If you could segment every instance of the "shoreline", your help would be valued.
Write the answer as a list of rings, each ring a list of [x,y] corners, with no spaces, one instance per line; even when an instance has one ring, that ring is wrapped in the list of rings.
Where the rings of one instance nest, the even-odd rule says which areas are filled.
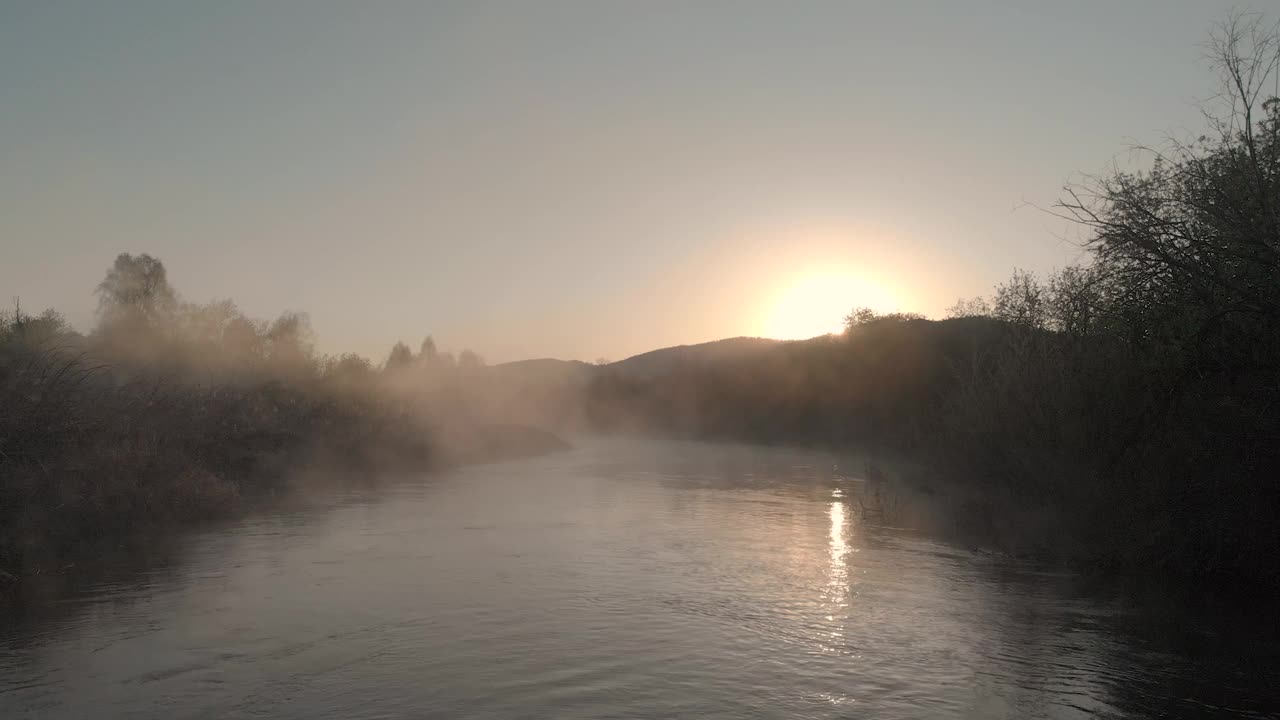
[[[132,557],[142,554],[162,556],[184,536],[217,527],[257,513],[274,514],[292,505],[309,506],[307,499],[332,498],[345,491],[379,488],[388,476],[435,475],[459,467],[543,456],[572,449],[571,445],[555,433],[537,427],[508,424],[491,424],[474,427],[448,438],[449,445],[428,439],[433,451],[425,457],[416,452],[402,453],[390,444],[361,455],[344,454],[320,445],[294,450],[289,462],[281,464],[278,457],[258,457],[263,465],[243,472],[231,482],[235,490],[230,496],[186,516],[167,514],[115,531],[104,531],[90,540],[79,540],[15,567],[0,566],[0,606],[27,605],[29,600],[47,600],[49,595],[60,596],[63,590],[48,593],[48,586],[73,587],[104,570],[132,563],[128,558],[110,557],[123,552]],[[46,590],[36,589],[35,597],[22,600],[33,584],[46,586]],[[144,558],[143,567],[151,565],[151,558]]]

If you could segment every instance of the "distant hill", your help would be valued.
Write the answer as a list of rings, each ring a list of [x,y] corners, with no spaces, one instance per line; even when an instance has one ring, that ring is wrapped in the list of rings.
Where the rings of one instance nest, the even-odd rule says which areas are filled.
[[[610,371],[624,376],[636,378],[650,378],[660,376],[675,370],[710,365],[753,357],[786,344],[788,342],[764,338],[737,337],[690,345],[682,345],[649,351],[605,366]]]
[[[736,337],[701,343],[660,348],[602,365],[573,360],[542,358],[506,362],[486,367],[486,376],[494,382],[562,383],[585,382],[604,370],[632,377],[654,377],[678,369],[716,364],[721,362],[753,357],[791,342],[765,338]]]
[[[854,328],[851,332],[796,341],[738,338],[653,351],[599,369],[587,393],[585,413],[591,425],[602,430],[654,432],[679,436],[771,442],[815,442],[846,445],[856,442],[910,443],[938,429],[927,424],[938,416],[936,408],[953,395],[962,376],[971,375],[1006,334],[1004,324],[984,317],[948,320],[880,319]]]
[[[606,377],[648,382],[670,376],[742,362],[753,362],[770,351],[789,346],[789,342],[760,338],[738,337],[703,343],[662,348],[603,365],[547,358],[514,361],[485,367],[467,389],[471,411],[496,421],[517,422],[543,427],[566,428],[583,427],[587,420],[582,415],[585,400],[593,394],[593,385]]]
[[[544,358],[488,366],[469,387],[470,408],[493,420],[560,429],[640,430],[689,436],[761,441],[846,443],[855,440],[908,441],[936,428],[924,427],[936,414],[936,407],[953,393],[961,376],[974,371],[1007,336],[1007,325],[988,317],[944,320],[879,320],[845,333],[795,341],[742,337],[657,349],[604,365]]]
[[[587,381],[597,369],[596,365],[574,360],[562,360],[551,358],[539,358],[502,363],[488,367],[488,373],[491,378],[501,381],[549,382],[562,382]]]

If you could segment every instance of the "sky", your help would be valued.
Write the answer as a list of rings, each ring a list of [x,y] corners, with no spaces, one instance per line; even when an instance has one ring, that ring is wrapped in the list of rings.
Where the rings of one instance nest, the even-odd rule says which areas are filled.
[[[1047,212],[1066,183],[1127,160],[1126,148],[1199,129],[1198,102],[1214,92],[1203,48],[1209,29],[1239,3],[1198,0],[843,2],[382,1],[56,2],[0,0],[0,298],[19,297],[25,311],[54,306],[82,330],[94,322],[94,288],[120,251],[161,257],[178,292],[192,303],[230,298],[253,317],[305,310],[325,352],[355,351],[380,361],[397,339],[415,346],[430,333],[442,349],[473,349],[493,363],[524,358],[617,359],[658,347],[738,336],[803,337],[835,329],[853,305],[942,316],[956,298],[985,294],[1017,267],[1044,273],[1080,258],[1079,235]]]

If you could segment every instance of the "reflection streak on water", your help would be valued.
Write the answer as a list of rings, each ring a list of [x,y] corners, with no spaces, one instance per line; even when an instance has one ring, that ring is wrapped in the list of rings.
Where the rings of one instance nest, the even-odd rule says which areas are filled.
[[[850,547],[845,535],[845,507],[839,496],[830,503],[828,512],[830,524],[830,530],[828,582],[825,594],[829,610],[827,618],[832,624],[829,634],[830,644],[824,644],[823,649],[829,652],[838,652],[842,650],[835,644],[843,640],[843,620],[849,604],[849,570],[847,562]]]

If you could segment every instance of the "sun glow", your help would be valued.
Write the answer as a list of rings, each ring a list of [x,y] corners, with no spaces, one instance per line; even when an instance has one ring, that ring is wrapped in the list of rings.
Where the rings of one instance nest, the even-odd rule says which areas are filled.
[[[783,287],[775,296],[767,309],[761,330],[764,336],[779,339],[803,339],[841,331],[843,327],[843,317],[855,307],[865,306],[880,312],[893,311],[896,307],[891,296],[881,285],[854,271],[826,270],[802,275]]]

